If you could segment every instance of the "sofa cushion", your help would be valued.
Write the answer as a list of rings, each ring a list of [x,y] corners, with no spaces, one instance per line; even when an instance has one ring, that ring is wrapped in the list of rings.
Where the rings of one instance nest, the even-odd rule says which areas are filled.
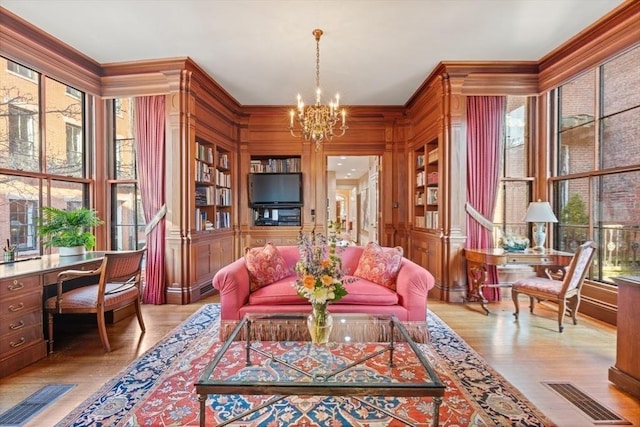
[[[402,247],[388,248],[382,247],[374,242],[369,242],[366,246],[361,256],[356,270],[353,275],[370,281],[383,286],[392,290],[396,290],[396,280],[402,261],[403,255],[403,251]]]
[[[250,277],[250,291],[253,292],[262,287],[275,282],[291,274],[291,268],[288,267],[284,259],[280,254],[276,246],[269,242],[264,247],[250,248],[246,248],[244,257],[246,266]]]
[[[348,294],[338,301],[330,304],[372,305],[393,305],[398,304],[398,296],[394,291],[361,278],[353,277],[354,280],[346,285]],[[296,289],[293,285],[297,276],[290,276],[273,283],[262,287],[249,295],[249,305],[285,305],[308,304],[308,300],[297,295]]]

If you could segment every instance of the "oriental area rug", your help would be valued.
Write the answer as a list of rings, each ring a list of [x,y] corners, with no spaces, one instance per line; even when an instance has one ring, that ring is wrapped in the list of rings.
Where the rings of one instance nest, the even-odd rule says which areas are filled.
[[[133,362],[56,425],[65,426],[199,426],[199,403],[194,384],[222,344],[218,339],[220,308],[218,304],[209,304],[202,307],[169,334],[155,346]],[[441,426],[549,426],[554,425],[514,387],[495,371],[451,329],[432,312],[428,312],[429,344],[418,345],[447,387],[439,413]],[[356,399],[336,397],[291,396],[229,425],[238,427],[313,426],[360,426],[373,427],[406,425],[427,426],[431,423],[432,404],[429,398],[393,398],[371,397],[384,411],[373,410]],[[207,425],[217,425],[254,403],[248,396],[210,395],[207,401]],[[402,423],[387,414],[402,414],[411,424]]]

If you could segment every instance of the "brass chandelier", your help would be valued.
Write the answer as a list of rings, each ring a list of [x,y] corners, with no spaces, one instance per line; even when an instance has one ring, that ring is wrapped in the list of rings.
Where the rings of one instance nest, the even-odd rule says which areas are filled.
[[[339,96],[337,93],[335,100],[331,100],[329,105],[322,105],[321,100],[320,77],[320,62],[319,45],[320,39],[324,32],[320,29],[315,29],[312,34],[314,35],[316,42],[316,101],[314,105],[305,105],[299,93],[297,96],[297,107],[290,110],[290,120],[289,129],[293,137],[302,137],[294,133],[294,122],[296,121],[300,124],[301,131],[307,141],[314,141],[316,150],[319,149],[323,141],[331,141],[334,136],[337,137],[343,136],[347,128],[346,123],[346,112],[343,107],[339,112]],[[334,134],[334,128],[339,124],[340,134]]]

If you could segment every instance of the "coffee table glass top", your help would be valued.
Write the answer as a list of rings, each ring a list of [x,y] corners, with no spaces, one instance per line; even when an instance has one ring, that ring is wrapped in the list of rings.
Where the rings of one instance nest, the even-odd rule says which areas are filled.
[[[329,343],[324,345],[311,344],[305,322],[307,314],[289,314],[265,315],[249,314],[244,318],[206,368],[196,384],[199,393],[208,389],[217,394],[253,394],[259,389],[271,394],[358,395],[382,395],[443,396],[444,386],[423,354],[394,316],[386,315],[375,316],[363,314],[332,314],[334,324]],[[287,340],[295,336],[298,340]]]

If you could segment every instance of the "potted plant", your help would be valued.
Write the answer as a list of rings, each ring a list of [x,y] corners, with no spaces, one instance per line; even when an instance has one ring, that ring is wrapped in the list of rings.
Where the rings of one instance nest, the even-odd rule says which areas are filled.
[[[95,245],[95,236],[88,230],[104,222],[97,215],[95,211],[83,207],[72,210],[64,210],[46,206],[41,208],[42,215],[39,220],[39,224],[37,228],[38,232],[41,237],[44,246],[51,246],[60,248],[59,252],[60,256],[74,255],[82,254],[85,250],[91,250]]]

